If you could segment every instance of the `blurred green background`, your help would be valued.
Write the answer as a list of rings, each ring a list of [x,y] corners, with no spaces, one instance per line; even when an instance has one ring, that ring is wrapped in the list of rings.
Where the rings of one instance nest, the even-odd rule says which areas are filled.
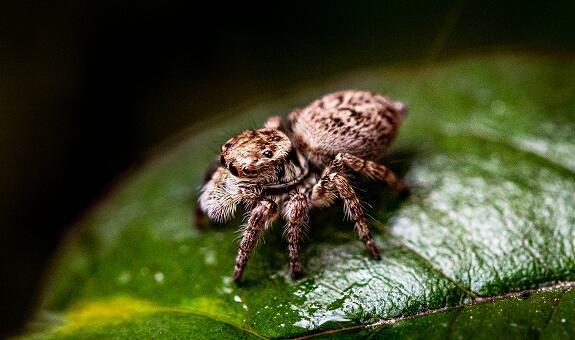
[[[571,59],[575,50],[575,2],[571,1],[462,1],[356,2],[333,1],[310,4],[226,5],[215,3],[194,4],[94,1],[44,2],[3,2],[0,6],[0,272],[0,334],[10,333],[19,327],[31,311],[39,284],[51,255],[68,227],[93,203],[110,188],[115,178],[144,160],[154,146],[187,127],[260,101],[279,97],[358,69],[380,65],[431,65],[460,55],[487,54],[502,51],[541,54],[559,54]]]

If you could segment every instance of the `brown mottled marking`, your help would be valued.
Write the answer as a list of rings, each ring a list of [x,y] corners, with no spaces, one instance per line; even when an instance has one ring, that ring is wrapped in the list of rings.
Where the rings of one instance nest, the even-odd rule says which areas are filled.
[[[291,130],[295,141],[306,141],[301,145],[309,154],[318,155],[311,160],[325,165],[338,153],[349,153],[362,158],[370,159],[381,154],[385,150],[396,135],[400,122],[405,113],[404,105],[385,97],[362,91],[343,91],[328,95],[312,103],[303,109],[290,114]]]

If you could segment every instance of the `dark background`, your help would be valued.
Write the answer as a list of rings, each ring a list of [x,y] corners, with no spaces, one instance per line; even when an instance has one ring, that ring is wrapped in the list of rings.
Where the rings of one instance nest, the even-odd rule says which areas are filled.
[[[2,3],[0,8],[0,335],[15,332],[32,312],[41,277],[64,232],[91,205],[110,188],[115,177],[142,162],[150,148],[182,129],[219,112],[282,96],[297,90],[299,86],[313,84],[353,69],[385,64],[427,64],[466,54],[506,51],[571,55],[575,48],[575,1],[495,2],[464,0],[460,1],[416,1],[385,3],[381,2],[333,1],[311,5],[238,5],[231,7],[222,3],[204,4],[153,4],[100,1],[41,2],[36,4]]]

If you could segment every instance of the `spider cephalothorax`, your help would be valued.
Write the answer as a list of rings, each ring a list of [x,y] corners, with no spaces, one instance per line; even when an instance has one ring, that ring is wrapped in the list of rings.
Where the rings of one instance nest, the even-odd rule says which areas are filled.
[[[281,181],[284,163],[289,156],[292,149],[292,145],[287,135],[276,129],[265,128],[256,130],[247,130],[232,138],[222,145],[220,157],[220,161],[221,165],[229,170],[232,175],[241,178],[248,179],[252,182],[267,183]]]
[[[343,200],[346,214],[354,223],[359,236],[375,259],[379,259],[380,255],[365,220],[365,215],[360,201],[347,179],[347,173],[351,171],[372,179],[384,181],[399,191],[406,191],[405,185],[386,167],[373,161],[392,141],[406,112],[404,105],[385,97],[362,91],[342,91],[327,95],[304,108],[291,111],[285,124],[281,124],[282,119],[276,116],[269,118],[263,129],[245,131],[230,139],[222,145],[218,168],[212,168],[208,173],[199,198],[199,214],[206,213],[211,220],[222,223],[232,218],[238,205],[242,205],[250,213],[239,246],[234,273],[234,280],[239,281],[247,263],[248,256],[265,230],[281,215],[286,222],[285,233],[288,243],[291,276],[296,277],[301,273],[300,262],[300,243],[306,227],[310,208],[329,206],[338,197]]]

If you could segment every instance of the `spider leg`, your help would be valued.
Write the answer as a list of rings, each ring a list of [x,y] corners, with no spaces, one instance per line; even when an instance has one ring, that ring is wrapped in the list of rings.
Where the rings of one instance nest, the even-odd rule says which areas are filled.
[[[285,211],[285,218],[287,222],[285,232],[288,242],[288,248],[290,264],[290,274],[293,280],[301,276],[300,253],[300,246],[301,240],[304,234],[305,228],[308,221],[308,216],[309,204],[307,195],[300,193],[295,193],[286,204]]]
[[[196,205],[193,212],[192,219],[194,225],[197,229],[201,230],[205,229],[206,225],[205,217],[205,213],[204,213],[199,205]]]
[[[379,251],[371,234],[368,226],[365,220],[365,215],[359,199],[357,195],[343,174],[342,167],[339,161],[334,159],[324,172],[324,174],[313,188],[311,197],[313,205],[325,206],[331,204],[337,194],[343,199],[346,214],[354,221],[356,229],[360,238],[364,243],[370,252],[374,259],[380,260]]]
[[[218,167],[207,182],[202,187],[198,201],[200,209],[196,217],[202,217],[205,213],[210,220],[218,223],[222,223],[231,219],[235,214],[237,206],[251,197],[249,193],[238,186],[234,178],[225,168]],[[197,220],[194,222],[201,222],[201,220]]]
[[[341,163],[353,171],[371,179],[383,181],[398,192],[398,193],[403,194],[407,193],[409,190],[405,183],[398,178],[393,171],[384,165],[368,160],[366,160],[348,153],[341,153],[335,156],[334,162]],[[339,163],[338,167],[342,167]]]
[[[281,125],[282,119],[280,116],[272,116],[270,117],[269,117],[264,125],[265,128],[274,129],[279,129]]]
[[[248,220],[247,225],[243,231],[242,239],[239,246],[236,258],[233,278],[236,283],[239,283],[248,260],[248,256],[255,247],[260,236],[262,230],[266,229],[270,226],[277,216],[278,207],[276,203],[272,201],[263,199],[257,203],[251,212]]]

